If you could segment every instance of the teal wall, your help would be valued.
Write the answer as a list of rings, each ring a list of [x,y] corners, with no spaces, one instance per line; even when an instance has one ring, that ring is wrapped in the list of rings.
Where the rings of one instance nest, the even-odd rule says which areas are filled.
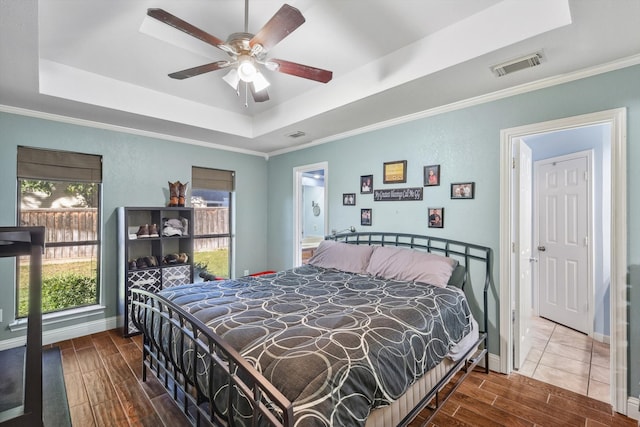
[[[120,206],[165,206],[168,200],[168,181],[191,181],[191,166],[198,166],[236,171],[236,201],[235,205],[236,233],[236,272],[266,270],[266,225],[267,187],[266,183],[267,163],[263,157],[217,150],[194,145],[180,144],[164,140],[5,113],[0,113],[0,196],[3,205],[0,211],[0,225],[16,225],[16,160],[17,146],[21,145],[103,155],[103,220],[102,283],[105,293],[103,304],[107,307],[104,314],[86,320],[115,317],[117,309],[117,221],[116,208]],[[0,326],[0,340],[23,335],[23,332],[11,333],[7,328],[14,315],[14,263],[12,259],[0,259],[0,307],[3,311],[3,320]],[[69,326],[63,322],[54,327]]]
[[[640,114],[640,65],[605,74],[399,125],[273,157],[269,159],[268,262],[271,269],[290,268],[292,257],[293,208],[291,191],[294,167],[326,161],[328,165],[328,187],[327,210],[329,217],[329,229],[341,229],[354,224],[360,230],[359,208],[373,208],[373,223],[370,229],[380,231],[390,230],[435,235],[491,246],[497,259],[499,252],[499,182],[500,130],[507,128],[622,107],[628,108],[627,150],[628,184],[628,223],[629,303],[631,307],[640,307],[640,193],[636,190],[640,175]],[[357,207],[342,207],[341,194],[348,192],[359,192],[359,175],[374,174],[374,188],[382,186],[382,170],[384,161],[408,160],[407,184],[394,185],[400,187],[422,186],[423,165],[441,164],[441,186],[425,188],[424,200],[419,202],[373,202],[372,195],[357,195]],[[640,310],[629,310],[629,393],[633,396],[640,394]],[[449,195],[449,182],[476,181],[476,197],[472,200],[450,200]],[[499,264],[496,258],[493,273],[496,286],[491,296],[490,332],[496,333],[499,327],[497,305]],[[429,206],[445,206],[444,229],[427,229],[426,212]],[[497,335],[493,335],[491,352],[499,354]]]

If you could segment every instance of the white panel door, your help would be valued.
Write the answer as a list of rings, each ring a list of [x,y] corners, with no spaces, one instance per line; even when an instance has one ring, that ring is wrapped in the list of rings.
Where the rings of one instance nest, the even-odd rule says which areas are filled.
[[[538,224],[539,236],[538,254],[539,262],[539,308],[540,316],[585,333],[589,333],[588,291],[589,287],[588,230],[588,161],[587,156],[555,162],[540,163],[537,170],[536,184],[539,212]]]
[[[517,314],[514,318],[514,331],[516,335],[514,339],[514,368],[519,369],[523,364],[531,348],[530,334],[532,311],[532,264],[533,260],[532,254],[532,151],[523,141],[519,141],[514,149],[517,153],[516,170],[514,174],[519,192],[517,211],[518,219],[517,241],[518,253],[517,269],[516,274],[518,278],[515,291],[515,296],[517,303]]]

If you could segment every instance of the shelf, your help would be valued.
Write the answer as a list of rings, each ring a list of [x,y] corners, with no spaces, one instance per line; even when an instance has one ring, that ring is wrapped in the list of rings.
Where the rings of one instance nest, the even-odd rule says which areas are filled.
[[[156,292],[165,288],[193,282],[193,223],[195,216],[192,208],[184,207],[118,207],[119,261],[119,314],[122,318],[123,334],[128,337],[138,332],[129,319],[130,305],[130,288],[135,287]],[[145,225],[156,224],[159,236],[130,238]],[[185,254],[187,262],[175,262],[176,259],[184,258]],[[136,262],[136,268],[131,268],[132,262]],[[169,232],[173,235],[164,235],[163,232]]]

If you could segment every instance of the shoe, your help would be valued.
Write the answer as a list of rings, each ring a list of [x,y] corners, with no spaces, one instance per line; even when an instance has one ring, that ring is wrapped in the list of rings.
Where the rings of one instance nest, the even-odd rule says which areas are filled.
[[[158,229],[157,224],[151,224],[149,227],[149,237],[153,238],[154,237],[159,237]]]
[[[146,238],[150,237],[149,234],[149,225],[147,224],[145,224],[140,226],[138,231],[136,234],[138,239],[139,238]]]
[[[154,256],[148,256],[150,257],[145,257],[144,260],[148,268],[149,267],[157,267],[157,258]]]
[[[176,264],[178,261],[178,254],[168,254],[164,257],[163,262],[163,264]]]
[[[136,260],[133,260],[129,262],[129,270],[136,270],[137,268]]]
[[[142,268],[146,268],[148,267],[145,261],[144,257],[140,257],[142,258],[138,258],[136,261],[137,268],[141,269]]]

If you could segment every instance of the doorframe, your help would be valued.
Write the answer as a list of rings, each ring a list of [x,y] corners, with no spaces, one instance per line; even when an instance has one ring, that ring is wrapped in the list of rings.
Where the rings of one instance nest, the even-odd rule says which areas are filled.
[[[594,160],[593,149],[588,150],[583,150],[564,155],[556,156],[546,159],[539,160],[534,162],[533,167],[534,186],[533,195],[533,206],[534,218],[539,218],[540,212],[540,202],[537,196],[537,188],[536,184],[539,171],[540,165],[580,158],[586,158],[587,162],[587,172],[589,177],[587,187],[587,231],[589,244],[587,254],[587,262],[588,266],[587,275],[587,315],[589,323],[587,329],[587,335],[593,338],[594,334],[594,327],[595,309],[594,305],[595,297],[594,269],[595,271],[594,255],[595,251],[594,196],[595,189],[593,176],[594,168],[593,164]],[[540,275],[537,271],[532,283],[534,297],[533,302],[533,312],[539,317],[540,289]],[[533,220],[532,225],[534,240],[534,246],[539,246],[539,221]],[[537,270],[540,268],[538,263]]]
[[[499,250],[500,268],[500,339],[500,368],[502,373],[509,374],[513,369],[513,331],[511,302],[513,297],[510,282],[514,267],[511,262],[512,250],[517,244],[513,231],[514,223],[514,213],[510,195],[517,194],[512,182],[511,173],[513,158],[513,140],[532,134],[545,133],[596,124],[611,124],[611,223],[611,244],[610,323],[611,331],[610,352],[611,379],[610,383],[611,403],[615,411],[626,415],[628,393],[627,374],[628,370],[627,357],[628,340],[627,299],[626,279],[627,271],[627,222],[626,107],[500,130],[500,246]]]
[[[302,180],[304,173],[319,170],[324,170],[324,197],[325,205],[322,210],[324,217],[324,224],[325,234],[327,234],[328,226],[328,176],[329,172],[328,167],[328,162],[324,161],[318,163],[300,166],[293,168],[293,183],[294,207],[293,234],[294,238],[293,263],[293,267],[302,265],[302,243],[301,238],[303,225],[302,220],[304,211],[302,204]]]

